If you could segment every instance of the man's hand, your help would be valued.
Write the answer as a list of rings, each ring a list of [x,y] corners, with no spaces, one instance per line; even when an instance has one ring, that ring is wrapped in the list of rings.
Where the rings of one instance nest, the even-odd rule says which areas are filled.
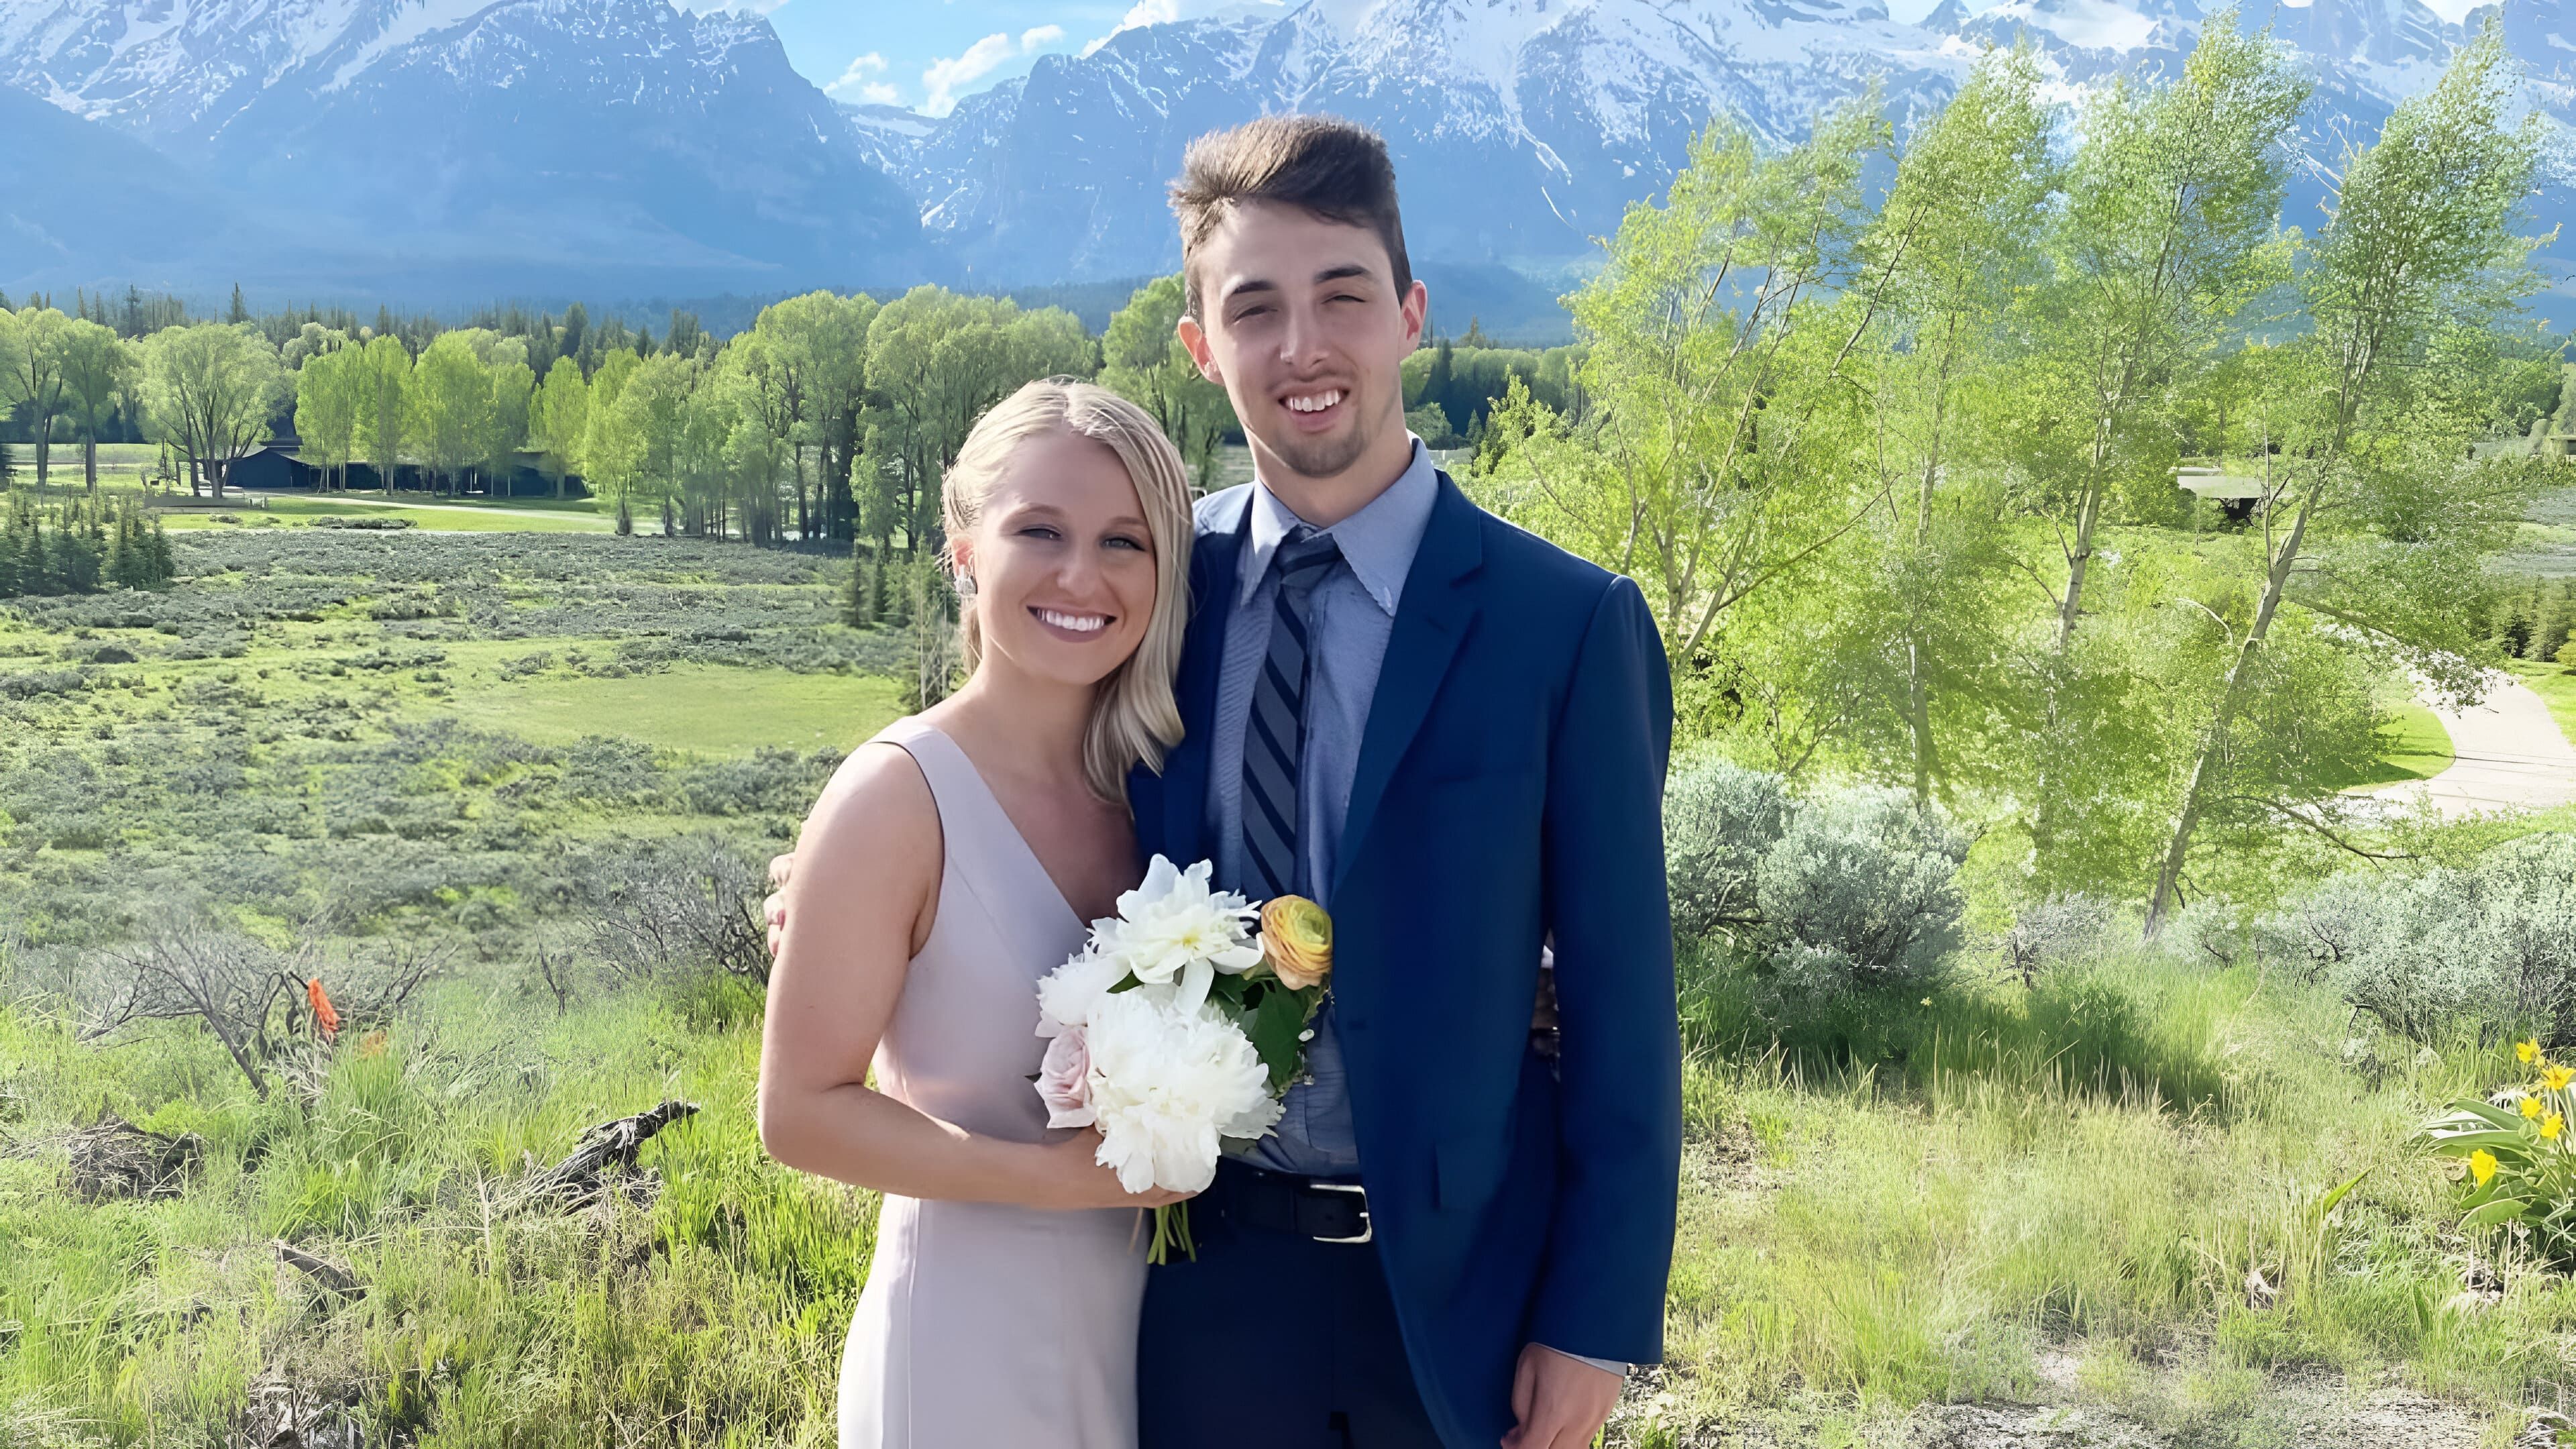
[[[784,897],[794,860],[792,853],[771,857],[768,868],[769,879],[773,889],[763,902],[763,915],[766,922],[766,948],[773,958],[779,953],[786,921]]]
[[[1617,1375],[1535,1343],[1522,1349],[1513,1382],[1512,1408],[1518,1422],[1501,1440],[1502,1449],[1590,1449],[1616,1406],[1624,1380]]]

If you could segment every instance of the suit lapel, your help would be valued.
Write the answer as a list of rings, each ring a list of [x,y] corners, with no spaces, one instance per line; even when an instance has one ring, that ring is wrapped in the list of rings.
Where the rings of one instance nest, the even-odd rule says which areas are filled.
[[[1406,581],[1369,711],[1336,864],[1334,888],[1338,899],[1352,862],[1359,856],[1393,774],[1418,732],[1477,609],[1470,580],[1482,562],[1479,512],[1443,471],[1438,476],[1438,496]]]
[[[1212,857],[1205,836],[1213,720],[1224,645],[1237,578],[1237,564],[1250,511],[1239,506],[1231,526],[1212,518],[1218,526],[1195,537],[1191,562],[1191,612],[1175,697],[1184,725],[1184,739],[1167,760],[1163,789],[1162,852],[1183,866]]]

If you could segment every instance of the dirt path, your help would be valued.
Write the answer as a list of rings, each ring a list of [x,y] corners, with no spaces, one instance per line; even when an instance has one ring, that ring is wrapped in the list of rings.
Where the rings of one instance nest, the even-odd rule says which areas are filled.
[[[2381,797],[2406,804],[2427,798],[2445,819],[2520,809],[2545,809],[2576,801],[2576,749],[2560,731],[2543,700],[2522,682],[2508,678],[2492,687],[2481,704],[2463,711],[2428,698],[2424,701],[2451,734],[2455,764],[2430,779],[2386,790]]]

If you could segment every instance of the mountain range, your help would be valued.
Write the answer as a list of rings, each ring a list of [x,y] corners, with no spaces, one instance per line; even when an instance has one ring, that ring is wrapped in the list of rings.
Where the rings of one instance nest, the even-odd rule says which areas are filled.
[[[777,295],[814,286],[891,288],[926,280],[986,288],[1107,282],[1172,270],[1179,257],[1162,190],[1191,136],[1262,113],[1296,109],[1349,115],[1386,135],[1403,181],[1408,243],[1446,318],[1524,336],[1563,327],[1551,299],[1581,272],[1629,203],[1661,193],[1712,112],[1730,113],[1772,143],[1800,137],[1819,110],[1875,84],[1900,128],[1947,98],[1985,47],[2028,36],[2068,100],[2117,73],[2175,68],[2213,17],[2190,0],[2009,0],[1975,12],[1953,0],[1912,24],[1867,0],[1256,0],[1214,17],[1136,26],[958,102],[947,116],[835,103],[793,69],[768,21],[752,13],[679,11],[666,0],[0,0],[0,288],[144,285],[206,295],[238,281],[257,297],[440,304],[505,296]],[[2303,142],[2311,175],[2431,78],[2493,7],[2452,24],[2416,0],[2315,0],[2240,17],[2271,29],[2312,67],[2319,86]],[[2505,0],[2501,23],[2558,138],[2576,134],[2576,32],[2562,0]],[[2536,206],[2543,227],[2576,210],[2558,155]],[[2292,224],[2312,224],[2313,183],[2292,196]]]

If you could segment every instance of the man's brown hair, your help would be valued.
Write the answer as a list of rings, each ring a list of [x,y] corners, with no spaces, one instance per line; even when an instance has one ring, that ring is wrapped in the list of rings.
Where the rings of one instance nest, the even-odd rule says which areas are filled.
[[[1185,291],[1191,316],[1203,318],[1196,254],[1227,214],[1244,201],[1262,201],[1293,207],[1324,220],[1374,230],[1388,252],[1398,297],[1410,291],[1413,280],[1403,238],[1393,169],[1382,138],[1364,126],[1332,116],[1273,115],[1195,138],[1186,149],[1181,175],[1170,186],[1170,201],[1182,233]]]

